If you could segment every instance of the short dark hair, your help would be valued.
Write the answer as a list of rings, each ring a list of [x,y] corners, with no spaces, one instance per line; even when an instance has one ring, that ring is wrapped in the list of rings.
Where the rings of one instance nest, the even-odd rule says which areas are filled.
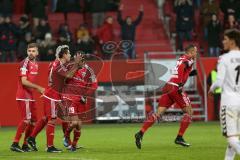
[[[65,54],[69,53],[67,51],[70,49],[67,47],[65,47],[61,49],[59,53],[59,58],[62,58],[64,54]]]
[[[224,36],[226,36],[231,40],[235,41],[236,45],[236,46],[240,47],[240,31],[237,29],[227,29],[226,31],[225,29]]]
[[[186,53],[191,49],[195,48],[197,46],[193,44],[191,44],[186,47],[184,48],[186,49],[184,49]]]
[[[38,48],[38,47],[37,43],[29,43],[27,47],[27,49],[32,48]]]

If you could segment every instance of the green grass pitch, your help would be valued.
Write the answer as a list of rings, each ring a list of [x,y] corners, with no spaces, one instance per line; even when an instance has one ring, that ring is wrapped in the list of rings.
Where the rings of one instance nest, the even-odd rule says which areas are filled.
[[[179,123],[166,123],[156,124],[144,135],[142,150],[136,149],[133,135],[140,128],[141,124],[104,124],[84,125],[82,133],[79,143],[86,148],[81,149],[74,153],[64,150],[64,152],[59,154],[45,152],[45,146],[46,142],[45,133],[45,129],[37,138],[37,143],[39,150],[38,152],[24,153],[15,153],[10,151],[9,148],[12,139],[15,133],[15,128],[9,127],[4,127],[0,129],[0,160],[158,160],[162,159],[165,160],[223,160],[226,146],[226,140],[221,134],[219,124],[218,122],[212,122],[208,123],[200,122],[193,122],[185,136],[186,141],[190,142],[192,146],[188,148],[177,146],[173,143],[174,140],[179,127]],[[60,127],[58,127],[55,136],[55,146],[64,149],[62,142],[62,132]],[[235,160],[240,160],[240,158],[236,156]]]

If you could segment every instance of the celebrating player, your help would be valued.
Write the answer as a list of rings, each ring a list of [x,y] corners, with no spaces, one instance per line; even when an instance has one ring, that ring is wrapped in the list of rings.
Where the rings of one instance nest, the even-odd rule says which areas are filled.
[[[36,62],[36,58],[38,55],[38,49],[37,44],[33,43],[29,43],[27,47],[27,51],[28,57],[23,60],[20,64],[19,73],[18,87],[17,91],[16,98],[21,114],[21,120],[18,126],[16,134],[13,143],[10,148],[12,151],[21,152],[28,152],[32,150],[29,148],[26,140],[31,133],[36,121],[37,121],[36,112],[35,101],[33,97],[33,88],[42,94],[43,94],[44,90],[44,88],[36,84],[35,85],[36,78],[38,74],[38,63]],[[21,136],[25,131],[25,135],[23,144],[22,148],[20,148],[19,143]]]
[[[84,90],[85,95],[74,94],[64,94],[63,97],[63,104],[67,107],[69,117],[68,118],[68,128],[65,130],[64,135],[64,146],[69,148],[72,151],[76,151],[76,145],[80,136],[81,136],[81,127],[82,121],[85,117],[86,107],[87,96],[93,94],[97,87],[97,83],[95,75],[92,69],[85,63],[83,58],[82,64],[79,67],[78,71],[74,74],[73,78],[67,80],[67,85],[70,85],[79,88],[79,90]],[[70,132],[74,129],[74,135],[73,142],[71,142],[70,136]],[[81,55],[80,51],[76,53],[77,56],[77,54]]]
[[[240,31],[236,29],[229,29],[231,30],[226,30],[224,34],[223,45],[225,51],[229,52],[219,57],[218,66],[218,73],[216,82],[212,84],[209,93],[212,94],[217,88],[222,88],[221,99],[221,106],[220,113],[222,133],[226,138],[228,142],[228,146],[227,147],[225,156],[225,160],[233,160],[236,153],[240,156],[240,143],[239,139],[240,131],[239,119],[240,111],[240,84],[239,80],[240,70]]]
[[[183,146],[190,146],[190,144],[186,143],[183,138],[183,136],[186,130],[191,122],[192,116],[192,109],[189,98],[185,92],[183,92],[183,87],[187,80],[189,76],[197,75],[196,74],[196,70],[192,70],[194,61],[197,55],[197,47],[194,45],[189,45],[185,50],[186,53],[178,59],[177,64],[170,79],[167,83],[166,86],[170,85],[172,86],[172,90],[165,94],[160,97],[159,102],[157,113],[151,113],[149,114],[140,131],[135,134],[135,142],[138,149],[141,149],[141,142],[144,134],[147,130],[148,128],[152,126],[157,119],[173,104],[176,103],[180,106],[184,113],[183,117],[180,124],[180,128],[177,136],[175,140],[175,143]]]
[[[72,78],[74,74],[77,70],[79,66],[79,63],[81,63],[81,58],[82,57],[78,56],[75,58],[74,65],[70,68],[66,67],[71,57],[69,49],[70,48],[66,45],[62,45],[57,48],[56,53],[56,60],[50,64],[49,71],[49,85],[45,92],[43,96],[44,106],[44,117],[40,120],[38,121],[34,130],[30,137],[28,138],[28,142],[32,148],[36,151],[37,151],[36,142],[35,143],[35,138],[39,132],[43,129],[45,125],[47,125],[46,129],[47,145],[47,152],[56,152],[54,153],[62,152],[62,150],[55,148],[53,143],[54,139],[54,132],[56,123],[57,115],[57,108],[58,104],[61,100],[61,95],[62,89],[67,78]]]

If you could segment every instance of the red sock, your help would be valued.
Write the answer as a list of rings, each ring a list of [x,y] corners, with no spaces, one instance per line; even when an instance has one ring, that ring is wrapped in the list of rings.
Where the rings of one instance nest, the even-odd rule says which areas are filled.
[[[32,134],[31,132],[31,137],[34,137],[35,138],[43,128],[44,128],[48,121],[46,120],[48,119],[43,118],[41,119],[37,122],[35,127],[34,128]]]
[[[186,130],[191,122],[191,116],[188,114],[184,114],[180,124],[180,128],[178,134],[179,136],[183,136]]]
[[[81,131],[76,129],[74,131],[74,136],[72,146],[76,147],[74,146],[76,146],[79,139],[81,135]]]
[[[25,123],[23,119],[19,124],[17,128],[17,130],[14,140],[14,142],[19,143],[19,141],[21,138],[22,134],[25,130],[27,126],[27,125],[26,121]]]
[[[30,124],[29,123],[25,130],[25,132],[24,143],[22,144],[28,144],[26,140],[27,140],[27,139],[31,134],[34,128],[34,125]]]
[[[64,137],[68,139],[68,140],[71,145],[71,142],[70,135],[73,129],[74,128],[70,125],[69,125],[65,132]]]
[[[62,130],[64,135],[68,127],[68,122],[64,121],[62,121]]]
[[[155,122],[158,118],[158,116],[154,113],[153,113],[149,114],[149,115],[145,121],[141,129],[141,132],[144,133],[148,130],[147,129],[151,127]]]
[[[47,126],[46,130],[47,142],[47,147],[49,147],[53,146],[54,134],[55,128],[55,124],[48,123]]]

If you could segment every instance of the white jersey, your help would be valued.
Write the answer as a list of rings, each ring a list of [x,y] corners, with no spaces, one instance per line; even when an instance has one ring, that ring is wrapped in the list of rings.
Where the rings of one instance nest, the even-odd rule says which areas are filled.
[[[221,106],[225,105],[230,107],[233,106],[240,106],[240,51],[238,50],[233,50],[219,57],[217,71],[217,79],[215,83],[213,83],[210,89],[212,91],[219,87],[222,88],[221,99]]]

